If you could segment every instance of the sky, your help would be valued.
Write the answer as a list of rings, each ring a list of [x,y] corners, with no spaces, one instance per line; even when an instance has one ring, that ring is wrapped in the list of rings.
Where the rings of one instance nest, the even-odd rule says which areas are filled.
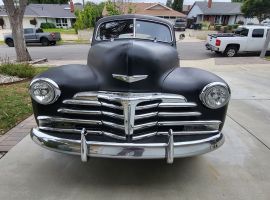
[[[133,0],[130,2],[158,2],[163,3],[165,4],[167,0]],[[194,0],[184,0],[184,5],[191,5],[196,1]],[[229,2],[232,0],[212,0],[215,2]],[[92,0],[92,2],[100,2],[105,0]],[[74,0],[74,2],[81,2],[82,4],[82,0]],[[4,5],[3,4],[2,0],[0,0],[0,5]],[[203,0],[196,0],[197,1],[205,1]]]

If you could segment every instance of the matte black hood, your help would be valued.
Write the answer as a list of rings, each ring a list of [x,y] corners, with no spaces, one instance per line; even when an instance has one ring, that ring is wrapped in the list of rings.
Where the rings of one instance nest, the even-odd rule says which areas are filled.
[[[94,69],[101,84],[101,90],[130,91],[160,91],[161,86],[164,79],[170,71],[179,65],[179,62],[177,50],[169,44],[158,43],[151,41],[129,40],[110,41],[98,43],[91,47],[88,57],[88,66]],[[131,76],[134,75],[148,75],[147,79],[132,83],[129,83],[113,78],[111,74],[118,74]]]

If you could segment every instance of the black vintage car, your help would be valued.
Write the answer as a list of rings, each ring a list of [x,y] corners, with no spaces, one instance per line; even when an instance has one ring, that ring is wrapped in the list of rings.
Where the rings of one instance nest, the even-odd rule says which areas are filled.
[[[34,113],[38,127],[31,130],[31,138],[40,145],[51,150],[66,153],[80,155],[82,161],[86,161],[90,157],[98,157],[132,159],[158,159],[165,158],[168,163],[172,163],[174,158],[198,155],[214,150],[223,144],[225,138],[221,132],[224,123],[230,95],[230,88],[223,79],[209,72],[194,68],[179,67],[179,62],[173,25],[169,22],[160,18],[138,15],[125,15],[102,18],[98,21],[95,28],[91,47],[89,52],[87,65],[67,65],[53,68],[35,77],[30,85],[30,91]]]

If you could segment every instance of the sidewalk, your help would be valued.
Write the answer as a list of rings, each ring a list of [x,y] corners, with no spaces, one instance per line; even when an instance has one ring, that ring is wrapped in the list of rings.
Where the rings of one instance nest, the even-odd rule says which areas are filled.
[[[30,133],[31,128],[35,127],[36,125],[36,123],[32,114],[31,116],[26,119],[15,127],[8,131],[5,135],[1,136],[0,137],[0,152],[7,152],[14,146],[21,141],[24,137]],[[1,159],[1,154],[0,157]]]

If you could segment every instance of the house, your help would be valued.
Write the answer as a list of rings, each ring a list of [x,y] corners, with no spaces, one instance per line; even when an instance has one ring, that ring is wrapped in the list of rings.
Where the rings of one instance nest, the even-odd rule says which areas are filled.
[[[175,19],[180,18],[186,18],[186,15],[180,12],[174,10],[160,3],[120,3],[122,4],[117,4],[118,9],[124,14],[139,14],[155,16],[167,19],[171,21],[175,21]],[[109,14],[108,13],[105,6],[102,14],[103,16],[107,16]]]
[[[40,27],[41,22],[42,23],[46,23],[47,22],[55,24],[56,27],[61,28],[70,28],[75,22],[76,18],[74,14],[70,11],[70,7],[69,4],[29,4],[26,8],[23,20],[23,28]],[[5,9],[4,6],[0,6],[0,22],[4,22],[3,28],[8,29],[10,29],[10,23]],[[82,9],[82,5],[75,5],[76,8],[81,9]],[[37,22],[37,23],[38,24],[34,25],[29,21],[33,21],[33,20]],[[0,28],[1,28],[1,24],[0,23]]]
[[[217,24],[230,25],[235,24],[241,21],[245,23],[259,23],[259,21],[255,18],[251,19],[245,18],[241,11],[241,9],[242,3],[224,2],[216,2],[210,3],[211,7],[210,5],[209,7],[209,2],[203,1],[205,2],[198,2],[198,1],[194,3],[187,16],[188,19],[193,19],[194,24],[195,23],[199,23],[204,21],[208,21],[212,24]]]

